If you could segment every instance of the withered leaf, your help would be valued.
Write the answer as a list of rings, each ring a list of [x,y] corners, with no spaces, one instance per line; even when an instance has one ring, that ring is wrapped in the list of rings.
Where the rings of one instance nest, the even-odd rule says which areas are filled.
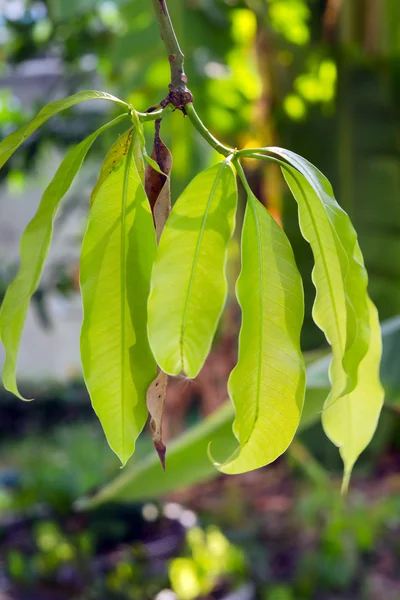
[[[164,371],[160,370],[155,380],[149,386],[146,397],[147,406],[150,416],[150,426],[152,433],[152,438],[154,446],[159,456],[163,468],[165,471],[165,461],[166,447],[162,438],[162,424],[166,394],[167,390],[168,376]]]
[[[145,187],[153,215],[156,231],[157,243],[159,240],[164,226],[171,210],[170,185],[170,175],[172,167],[172,155],[167,147],[160,138],[159,133],[160,124],[157,120],[153,148],[151,157],[156,161],[162,173],[158,172],[149,165],[146,166],[145,179]]]
[[[155,130],[154,143],[151,157],[157,164],[161,173],[148,164],[145,171],[145,188],[152,212],[156,233],[157,243],[158,243],[163,229],[171,210],[170,183],[170,175],[172,167],[172,156],[169,150],[160,137],[160,119],[155,122]],[[162,438],[162,424],[168,380],[168,375],[160,369],[156,378],[148,388],[146,400],[149,413],[153,444],[159,456],[163,468],[165,471],[165,461],[166,447]]]

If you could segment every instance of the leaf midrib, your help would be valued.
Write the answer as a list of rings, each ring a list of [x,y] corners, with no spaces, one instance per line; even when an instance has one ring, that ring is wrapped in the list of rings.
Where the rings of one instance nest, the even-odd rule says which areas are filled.
[[[258,351],[257,386],[256,409],[250,432],[245,441],[241,445],[242,451],[249,442],[256,428],[260,413],[260,396],[262,373],[263,339],[264,305],[263,301],[264,291],[264,279],[263,275],[264,267],[264,262],[260,224],[256,207],[256,203],[259,202],[255,196],[252,195],[248,197],[248,203],[250,204],[254,219],[257,237],[257,245],[260,267],[258,270],[260,295],[259,296],[259,336]],[[292,425],[290,419],[277,407],[271,403],[267,402],[269,404],[286,418],[288,422]],[[276,423],[269,421],[275,427],[277,427]]]
[[[214,197],[215,191],[223,170],[228,164],[225,160],[220,164],[220,168],[213,184],[208,200],[199,231],[194,258],[192,262],[191,270],[188,287],[181,329],[180,343],[181,365],[182,370],[184,371],[184,337],[190,301],[199,254],[202,240],[209,211]]]
[[[255,429],[259,418],[260,408],[260,394],[261,380],[263,335],[264,307],[263,303],[264,281],[263,275],[264,263],[262,248],[261,233],[255,202],[259,201],[255,197],[251,196],[249,199],[256,227],[257,237],[257,246],[259,257],[259,264],[260,268],[258,273],[259,277],[260,294],[259,305],[260,314],[259,323],[259,342],[258,363],[257,386],[257,393],[256,410],[251,431],[244,445],[246,445]]]
[[[120,301],[121,319],[120,352],[121,356],[120,365],[120,377],[121,395],[120,399],[121,405],[121,443],[123,456],[125,453],[125,365],[125,331],[126,325],[125,321],[126,317],[125,297],[126,291],[126,265],[127,261],[126,252],[126,237],[125,233],[126,223],[126,210],[129,182],[133,145],[131,140],[128,150],[125,167],[123,185],[121,208],[121,228],[120,251],[121,256],[120,265]]]

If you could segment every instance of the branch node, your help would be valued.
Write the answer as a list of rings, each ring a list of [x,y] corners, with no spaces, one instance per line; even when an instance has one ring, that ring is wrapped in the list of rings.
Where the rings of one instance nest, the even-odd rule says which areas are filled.
[[[189,89],[185,87],[180,87],[176,88],[170,85],[170,91],[168,95],[165,99],[160,102],[160,107],[165,108],[168,104],[172,104],[176,109],[181,110],[186,115],[185,108],[186,105],[193,102],[193,96]]]

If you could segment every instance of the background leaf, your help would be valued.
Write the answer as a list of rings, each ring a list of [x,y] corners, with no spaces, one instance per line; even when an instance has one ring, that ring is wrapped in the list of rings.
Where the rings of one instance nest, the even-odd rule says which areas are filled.
[[[219,474],[207,456],[207,447],[212,440],[215,452],[225,452],[230,449],[234,451],[235,443],[232,433],[232,423],[234,412],[231,402],[227,402],[196,426],[191,428],[178,438],[172,441],[168,447],[168,465],[164,474],[158,458],[153,451],[141,461],[135,463],[92,498],[88,499],[88,503],[93,505],[98,504],[111,500],[131,501],[137,499],[152,498],[179,488],[203,481]]]
[[[162,234],[152,275],[151,291],[149,301],[149,338],[153,352],[160,367],[169,374],[176,375],[183,371],[191,378],[197,375],[207,357],[226,298],[227,288],[225,269],[228,242],[233,233],[237,200],[236,179],[230,162],[224,161],[202,172],[189,185],[175,204]]]
[[[150,283],[150,275],[156,248],[154,228],[149,205],[133,157],[133,139],[131,146],[119,169],[111,172],[99,190],[91,209],[88,225],[83,244],[81,262],[81,284],[84,312],[81,337],[81,352],[84,375],[94,408],[100,420],[111,447],[124,465],[134,450],[135,442],[147,419],[146,390],[156,375],[156,365],[148,344],[146,329],[147,315],[147,299]]]
[[[24,400],[18,390],[16,379],[16,367],[18,351],[30,299],[38,286],[44,265],[49,249],[52,236],[54,219],[58,208],[63,196],[67,193],[89,150],[98,135],[121,120],[121,116],[105,125],[89,136],[69,152],[59,167],[53,179],[45,191],[36,214],[27,227],[21,239],[20,249],[21,259],[20,267],[15,280],[10,284],[0,309],[0,336],[6,351],[6,358],[3,370],[3,381],[4,387]]]
[[[304,399],[305,385],[305,369],[300,347],[300,333],[304,312],[304,304],[301,278],[296,266],[292,250],[285,234],[255,196],[249,194],[242,234],[242,269],[237,285],[237,295],[242,311],[242,324],[239,341],[239,355],[238,362],[229,379],[229,393],[236,408],[236,418],[233,428],[240,445],[236,452],[218,468],[225,473],[239,473],[258,468],[272,462],[286,450],[293,438],[299,423]]]
[[[79,92],[71,96],[53,102],[44,106],[35,117],[28,124],[11,134],[0,143],[0,169],[5,163],[25,140],[50,118],[55,114],[81,102],[92,100],[108,100],[119,104],[127,110],[128,104],[108,93],[99,91],[88,90]]]

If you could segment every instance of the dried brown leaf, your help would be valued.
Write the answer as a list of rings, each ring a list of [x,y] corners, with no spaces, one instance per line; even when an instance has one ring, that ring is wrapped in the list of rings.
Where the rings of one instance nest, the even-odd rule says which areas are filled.
[[[146,166],[145,179],[145,187],[153,215],[156,230],[157,242],[159,241],[163,229],[171,210],[170,183],[170,175],[172,167],[172,156],[169,150],[160,137],[159,132],[160,124],[157,120],[156,125],[154,143],[151,157],[158,165],[162,173],[158,172],[149,165]]]
[[[152,433],[152,440],[161,462],[163,468],[165,471],[165,461],[166,447],[162,438],[162,424],[165,400],[167,391],[168,375],[164,372],[160,370],[155,380],[149,386],[146,397],[147,406],[150,416],[150,426]]]
[[[148,164],[145,171],[145,188],[152,212],[156,231],[157,243],[158,243],[163,229],[171,210],[170,183],[170,175],[172,167],[172,156],[168,148],[162,141],[159,134],[160,126],[159,119],[155,124],[155,130],[154,143],[151,157],[157,164],[162,173],[155,170],[152,166]],[[150,418],[150,426],[154,446],[159,456],[163,468],[165,471],[165,461],[166,447],[162,438],[162,424],[168,380],[168,375],[160,370],[156,378],[148,388],[146,400]]]

